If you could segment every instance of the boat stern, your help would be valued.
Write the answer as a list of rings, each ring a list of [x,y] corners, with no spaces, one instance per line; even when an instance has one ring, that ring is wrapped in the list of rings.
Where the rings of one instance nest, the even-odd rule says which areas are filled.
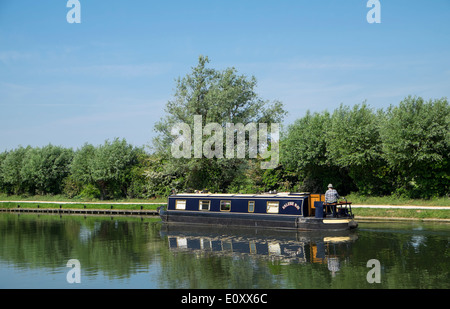
[[[349,229],[354,229],[358,227],[358,222],[352,219],[351,219],[348,224],[349,225]]]
[[[358,223],[352,218],[333,218],[327,219],[323,218],[323,223],[325,227],[329,227],[331,229],[354,229],[358,227]]]

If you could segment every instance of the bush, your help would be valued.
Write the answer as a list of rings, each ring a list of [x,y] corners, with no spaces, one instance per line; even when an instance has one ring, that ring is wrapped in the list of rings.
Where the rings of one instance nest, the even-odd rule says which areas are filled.
[[[415,198],[421,197],[428,198],[448,194],[450,187],[449,165],[450,141],[450,108],[447,99],[433,100],[426,102],[421,98],[409,96],[397,106],[390,106],[381,127],[381,133],[383,152],[386,159],[390,166],[396,171],[397,175],[395,193]]]
[[[86,184],[81,191],[79,195],[80,198],[94,199],[98,199],[101,197],[101,193],[99,189],[95,185],[91,184]]]

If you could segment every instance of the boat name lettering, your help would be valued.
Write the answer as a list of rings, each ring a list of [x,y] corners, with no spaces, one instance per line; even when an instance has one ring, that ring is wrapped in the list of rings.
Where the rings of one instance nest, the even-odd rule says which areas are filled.
[[[282,209],[285,209],[290,206],[294,206],[298,211],[300,208],[300,207],[297,203],[293,202],[289,202],[285,203],[282,207]]]

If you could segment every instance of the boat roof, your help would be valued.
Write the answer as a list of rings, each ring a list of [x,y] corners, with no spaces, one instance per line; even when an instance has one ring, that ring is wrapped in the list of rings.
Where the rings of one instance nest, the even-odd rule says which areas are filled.
[[[207,197],[211,198],[218,197],[225,197],[246,198],[253,198],[251,197],[260,198],[295,198],[308,196],[311,193],[307,192],[302,192],[298,193],[292,192],[280,192],[276,193],[266,193],[256,194],[224,193],[179,193],[170,195],[170,197]]]

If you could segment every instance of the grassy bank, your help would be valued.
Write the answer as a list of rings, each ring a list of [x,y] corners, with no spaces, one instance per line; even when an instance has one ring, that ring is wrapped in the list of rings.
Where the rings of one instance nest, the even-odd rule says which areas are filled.
[[[79,209],[112,209],[140,210],[155,210],[160,206],[167,202],[167,198],[151,199],[133,199],[104,201],[83,199],[69,199],[62,196],[30,196],[26,197],[20,196],[8,196],[0,194],[0,200],[5,202],[0,202],[0,208],[52,208]],[[450,220],[450,210],[429,209],[385,209],[363,208],[353,208],[353,212],[356,217],[365,218],[372,217],[418,219],[437,219]],[[387,205],[400,206],[404,205],[421,206],[450,206],[449,198],[443,198],[428,200],[418,200],[404,199],[396,197],[365,197],[352,194],[347,196],[347,201],[352,201],[354,205]],[[160,204],[145,204],[147,203],[162,203]],[[29,201],[24,203],[17,201]],[[53,202],[51,203],[39,203],[41,202]]]
[[[97,199],[81,198],[77,197],[73,198],[68,198],[63,195],[44,195],[26,196],[8,195],[4,194],[0,194],[0,201],[12,201],[10,202],[19,201],[26,201],[49,202],[66,202],[83,204],[84,203],[96,203],[100,204],[122,203],[137,203],[135,204],[144,203],[167,203],[167,198],[141,199],[127,199],[105,200],[104,201]]]
[[[389,218],[394,218],[417,219],[419,220],[424,219],[431,219],[446,220],[450,220],[450,210],[429,210],[401,209],[384,209],[362,208],[354,208],[353,213],[356,218],[366,218],[370,217]]]
[[[90,204],[86,203],[74,204],[42,203],[37,202],[35,203],[4,202],[3,202],[0,202],[0,208],[32,208],[55,209],[61,208],[66,209],[113,209],[136,210],[155,210],[163,204],[151,204],[153,205],[135,203],[137,204],[114,204],[100,203]]]
[[[450,210],[420,209],[403,209],[399,208],[395,209],[356,208],[353,208],[354,217],[367,218],[371,217],[388,218],[395,218],[416,219],[418,220],[427,219],[450,220]],[[406,206],[450,206],[450,200],[448,197],[444,197],[431,199],[411,199],[394,196],[374,197],[363,196],[356,194],[351,194],[346,196],[347,200],[352,202],[355,205],[377,205]]]
[[[111,209],[112,206],[114,209],[137,210],[155,210],[160,206],[167,202],[167,198],[151,199],[133,199],[113,200],[103,201],[96,199],[76,198],[70,199],[62,195],[47,195],[43,196],[39,195],[35,196],[9,196],[4,194],[0,194],[0,204],[0,208],[45,208],[50,209],[54,208],[75,209]],[[145,203],[162,203],[160,204],[147,204]],[[27,203],[22,203],[23,201]]]
[[[401,197],[391,195],[391,196],[376,197],[372,196],[365,196],[357,194],[351,194],[346,196],[346,199],[356,205],[390,205],[397,206],[395,205],[427,206],[450,206],[450,197],[445,197],[426,199],[412,199]]]

